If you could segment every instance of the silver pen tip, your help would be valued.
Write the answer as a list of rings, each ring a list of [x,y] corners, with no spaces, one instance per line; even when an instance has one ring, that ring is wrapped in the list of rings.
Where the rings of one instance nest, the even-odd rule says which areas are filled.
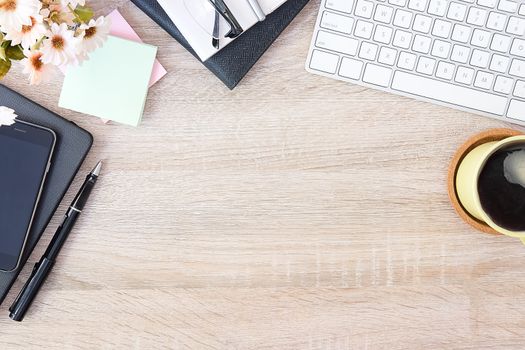
[[[102,165],[102,161],[99,161],[95,167],[92,171],[91,174],[96,175],[94,176],[99,176]]]

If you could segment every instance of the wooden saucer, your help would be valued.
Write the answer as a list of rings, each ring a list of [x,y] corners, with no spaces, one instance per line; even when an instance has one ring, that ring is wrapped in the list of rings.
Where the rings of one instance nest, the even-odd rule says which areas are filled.
[[[487,142],[498,141],[506,138],[524,134],[516,130],[508,129],[490,129],[473,136],[460,147],[454,156],[450,164],[448,174],[448,192],[451,203],[458,214],[463,220],[476,229],[485,233],[494,234],[500,234],[485,223],[470,215],[460,203],[456,189],[455,181],[459,165],[467,154],[476,147]]]

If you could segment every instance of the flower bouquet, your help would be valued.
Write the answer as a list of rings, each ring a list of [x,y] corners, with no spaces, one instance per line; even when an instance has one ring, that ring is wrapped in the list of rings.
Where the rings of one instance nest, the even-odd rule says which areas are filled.
[[[23,72],[29,76],[30,84],[38,84],[47,77],[54,67],[66,68],[70,66],[77,66],[87,59],[89,53],[102,46],[107,37],[110,27],[109,21],[106,17],[93,18],[93,11],[85,5],[85,0],[0,0],[0,80],[9,72],[13,61],[20,61],[23,66]]]

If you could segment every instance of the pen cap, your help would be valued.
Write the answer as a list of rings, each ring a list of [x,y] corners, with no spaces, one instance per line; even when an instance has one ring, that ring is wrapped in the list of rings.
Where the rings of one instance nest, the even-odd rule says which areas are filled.
[[[37,264],[36,264],[29,279],[24,286],[12,305],[9,309],[10,313],[9,317],[13,320],[18,322],[22,321],[48,275],[55,262],[48,259],[44,259]]]

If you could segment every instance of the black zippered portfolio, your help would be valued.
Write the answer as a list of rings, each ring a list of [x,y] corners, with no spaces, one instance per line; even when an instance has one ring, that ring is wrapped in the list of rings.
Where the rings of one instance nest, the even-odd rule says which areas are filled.
[[[214,74],[230,89],[234,89],[236,86],[284,30],[300,12],[310,0],[289,0],[268,16],[265,21],[256,24],[220,51],[202,64]],[[132,2],[151,18],[193,55],[198,59],[199,58],[160,5],[157,0],[132,0]]]

